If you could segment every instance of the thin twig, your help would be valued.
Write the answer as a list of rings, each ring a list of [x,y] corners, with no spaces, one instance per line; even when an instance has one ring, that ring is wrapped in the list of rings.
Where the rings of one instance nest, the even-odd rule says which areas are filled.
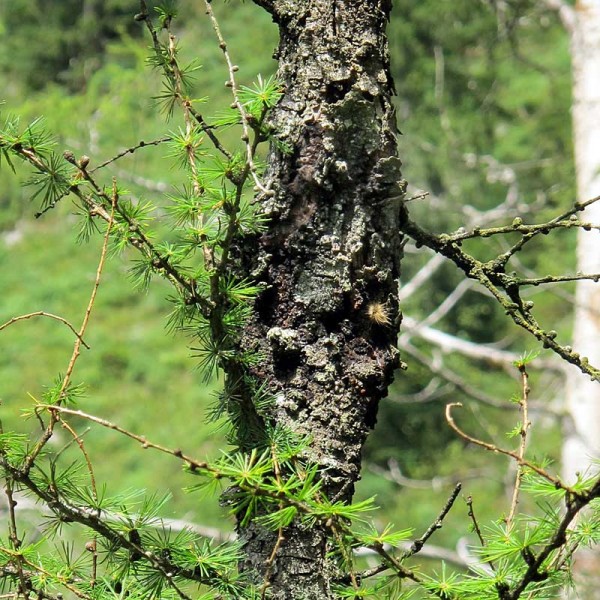
[[[192,115],[204,133],[209,137],[215,148],[225,156],[229,161],[233,155],[225,148],[212,130],[214,128],[209,125],[201,114],[192,105],[191,101],[180,94],[176,98]],[[141,12],[136,16],[136,20],[144,21],[151,36],[155,52],[158,57],[162,56],[163,49],[149,14],[146,2],[144,0],[140,0]],[[168,79],[172,79],[172,74],[167,69],[163,68],[164,74]]]
[[[597,283],[600,281],[600,274],[597,273],[593,274],[581,274],[558,276],[549,275],[544,277],[534,278],[521,278],[517,280],[517,285],[522,286],[535,286],[553,283],[559,283],[583,280],[591,280]]]
[[[418,553],[432,535],[438,530],[442,528],[443,522],[444,519],[451,509],[455,502],[462,487],[462,485],[459,481],[455,486],[451,494],[437,517],[428,528],[421,537],[414,541],[410,549],[401,555],[400,560],[404,560]]]
[[[169,135],[161,138],[149,142],[141,141],[137,144],[126,149],[92,169],[88,172],[93,173],[103,168],[125,156],[128,154],[132,154],[139,149],[150,146],[157,146],[163,143],[171,141],[172,139]]]
[[[278,551],[285,540],[283,533],[283,527],[279,526],[277,534],[277,538],[270,555],[265,564],[265,572],[263,578],[263,584],[260,590],[260,594],[261,600],[265,600],[267,591],[271,583],[271,577],[275,559]],[[281,487],[281,475],[279,463],[276,453],[276,449],[272,444],[271,449],[271,455],[273,462],[275,480],[276,480],[278,487]],[[279,505],[280,510],[284,508],[283,500]]]
[[[402,230],[415,240],[417,247],[424,245],[449,259],[470,278],[478,281],[499,303],[516,324],[523,328],[566,361],[577,366],[580,370],[595,379],[600,380],[600,369],[590,364],[588,360],[571,349],[556,342],[557,332],[544,330],[531,313],[531,306],[523,302],[519,295],[518,278],[503,273],[509,256],[505,253],[490,261],[483,263],[462,250],[459,241],[454,241],[449,234],[435,235],[423,229],[406,215]],[[594,202],[600,199],[600,195],[585,202],[577,202],[571,209],[544,225],[548,225],[557,220],[563,220],[571,215],[581,211]],[[516,251],[535,235],[543,232],[541,228],[538,232],[525,234],[521,240],[521,246],[514,245],[508,253]]]
[[[198,461],[191,457],[185,454],[179,449],[171,449],[147,440],[145,436],[139,435],[125,429],[118,425],[107,420],[84,412],[79,410],[70,409],[63,406],[51,405],[38,405],[37,410],[45,409],[51,412],[55,411],[61,414],[67,414],[85,419],[91,422],[96,423],[104,427],[118,432],[140,443],[144,449],[151,448],[173,456],[183,461],[188,464],[190,468],[195,469],[214,471],[206,462]]]
[[[545,470],[525,459],[519,456],[519,454],[509,450],[504,449],[473,437],[461,430],[456,424],[451,414],[452,407],[463,407],[462,403],[456,402],[447,404],[445,413],[446,419],[450,427],[461,437],[469,442],[484,448],[489,451],[512,457],[519,465],[528,467],[535,472],[558,487],[576,496],[579,494],[576,491],[566,485],[557,477],[552,475]]]
[[[195,282],[179,271],[156,247],[149,238],[140,225],[136,222],[117,204],[116,210],[128,225],[131,235],[130,244],[141,252],[147,252],[152,258],[156,268],[164,271],[164,276],[175,286],[187,291],[191,296],[190,300],[194,301],[204,313],[208,313],[209,309],[206,299],[197,295]],[[111,197],[96,181],[81,161],[76,161],[70,156],[66,159],[77,167],[83,179],[89,183],[95,194],[105,202],[108,207],[112,202]],[[110,213],[99,203],[84,194],[80,189],[76,187],[72,191],[84,202],[92,215],[98,216],[107,222],[111,221]]]
[[[115,208],[118,200],[116,180],[113,180],[113,187],[112,206],[105,234],[95,279],[91,294],[77,338],[74,344],[73,351],[64,377],[62,382],[57,401],[57,407],[64,401],[65,393],[67,391],[75,365],[80,354],[81,341],[88,325],[90,316],[94,305],[106,257],[110,233],[113,225]],[[35,460],[52,435],[55,426],[58,420],[58,415],[55,413],[51,413],[51,417],[44,433],[33,449],[28,455],[23,464],[23,469],[26,473],[30,470]]]
[[[86,343],[71,323],[62,317],[43,311],[38,311],[26,314],[11,318],[10,320],[0,326],[0,331],[17,322],[39,316],[50,318],[61,322],[67,326],[78,338],[85,347],[85,348],[90,349],[89,345]]]
[[[84,444],[83,440],[71,426],[65,420],[60,418],[61,426],[67,430],[70,433],[83,455],[85,460],[90,477],[90,481],[92,493],[94,500],[98,499],[96,482],[92,463]]]
[[[176,93],[182,96],[183,92],[183,83],[182,74],[176,59],[176,39],[169,29],[169,45],[168,49],[174,76]],[[196,162],[196,149],[193,144],[188,142],[186,145],[186,154],[192,177],[192,183],[195,196],[199,198],[202,194],[201,189]],[[206,234],[201,234],[200,236],[204,261],[204,268],[208,271],[214,270],[214,251],[207,242],[207,238]],[[183,103],[184,120],[186,128],[186,136],[191,136],[193,131],[191,105],[188,101]],[[199,221],[199,229],[203,231],[204,225],[204,219],[203,212],[199,211],[197,217]]]
[[[385,571],[389,568],[394,568],[399,576],[420,583],[421,579],[412,571],[401,565],[403,561],[420,552],[434,532],[441,528],[444,519],[452,507],[461,489],[461,484],[457,483],[455,487],[444,506],[437,517],[422,536],[416,540],[397,558],[391,556],[382,543],[375,543],[367,547],[384,558],[384,562],[378,565],[355,575],[358,581],[377,575]]]
[[[515,516],[518,504],[521,484],[525,471],[522,461],[524,460],[528,431],[530,426],[528,410],[528,401],[529,393],[528,376],[525,365],[522,363],[518,366],[521,374],[522,391],[519,403],[520,409],[522,413],[522,420],[519,433],[520,437],[520,442],[518,452],[519,459],[509,514],[506,520],[507,529],[510,529]]]
[[[466,500],[466,502],[468,509],[468,515],[473,525],[473,528],[479,540],[481,547],[484,548],[487,546],[477,519],[475,513],[473,505],[473,500],[471,495],[469,495]],[[495,572],[495,567],[493,563],[488,560],[487,563],[489,565],[493,572]]]
[[[26,599],[29,595],[27,583],[27,578],[25,575],[23,566],[24,560],[20,550],[22,543],[18,536],[16,517],[15,510],[16,502],[14,498],[12,480],[8,477],[6,477],[5,493],[7,498],[9,513],[9,522],[8,526],[9,532],[9,540],[14,550],[14,554],[19,581],[19,591],[23,594]]]

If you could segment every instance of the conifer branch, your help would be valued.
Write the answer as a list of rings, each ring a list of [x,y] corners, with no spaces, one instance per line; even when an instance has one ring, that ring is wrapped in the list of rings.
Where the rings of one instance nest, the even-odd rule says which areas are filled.
[[[124,549],[147,561],[160,572],[183,600],[191,600],[174,582],[175,576],[195,581],[202,582],[203,578],[192,570],[180,568],[164,557],[143,547],[139,541],[135,541],[115,528],[108,525],[105,519],[96,510],[74,505],[61,496],[58,490],[46,489],[41,488],[30,476],[28,471],[12,466],[0,453],[0,465],[11,475],[13,479],[27,488],[39,499],[43,501],[58,518],[67,522],[77,522],[91,529],[116,546]]]
[[[140,12],[135,16],[135,20],[144,22],[151,36],[155,53],[159,64],[168,80],[174,81],[173,63],[170,65],[163,60],[164,48],[159,39],[158,35],[151,18],[145,0],[140,0]],[[229,160],[232,158],[232,154],[225,148],[213,131],[213,127],[208,124],[200,112],[195,109],[189,99],[178,92],[175,97],[181,104],[194,118],[203,132],[208,136],[215,148]],[[180,68],[176,62],[175,62],[176,69]]]
[[[524,594],[531,583],[546,580],[550,575],[550,568],[544,566],[551,553],[564,547],[567,542],[569,528],[580,512],[594,500],[600,497],[600,478],[597,478],[589,490],[582,493],[573,494],[567,493],[565,499],[566,511],[555,530],[551,538],[535,556],[532,552],[527,561],[527,569],[512,591],[505,596],[506,600],[518,600]],[[576,549],[572,548],[571,553]]]
[[[235,76],[238,67],[234,65],[230,57],[226,41],[224,39],[219,25],[209,0],[204,0],[206,12],[210,20],[218,40],[220,48],[224,56],[229,72],[229,77],[226,83],[226,87],[230,87],[233,98],[233,104],[240,114],[242,129],[243,132],[241,137],[246,149],[246,167],[249,171],[255,183],[257,190],[268,196],[273,194],[273,192],[264,187],[258,176],[254,162],[254,155],[256,148],[256,144],[251,144],[250,133],[250,129],[247,112],[239,97],[238,87]],[[241,180],[245,179],[244,175]],[[258,137],[258,133],[254,134]]]
[[[42,575],[50,579],[59,578],[60,585],[72,593],[77,597],[83,600],[93,600],[91,596],[80,591],[76,586],[72,584],[68,577],[60,576],[50,572],[39,565],[34,563],[26,558],[22,553],[6,548],[0,547],[1,552],[13,557],[17,561],[27,566],[32,571],[23,579],[23,587],[19,592],[24,598],[28,598],[30,592],[29,587],[33,574]]]
[[[402,231],[413,238],[418,246],[426,246],[449,259],[470,278],[478,281],[498,302],[513,321],[541,341],[545,348],[549,348],[566,361],[576,366],[583,372],[600,381],[600,368],[590,364],[586,357],[582,357],[569,346],[564,346],[556,342],[557,333],[553,330],[544,330],[532,314],[533,303],[522,301],[519,290],[519,278],[514,275],[507,275],[504,271],[508,259],[535,236],[548,231],[567,219],[591,204],[598,201],[600,197],[596,197],[584,202],[578,202],[571,208],[545,224],[533,226],[535,228],[522,235],[521,240],[512,246],[510,250],[494,259],[486,262],[479,261],[461,248],[462,240],[451,235],[445,234],[437,235],[428,232],[411,220],[407,213]],[[522,224],[518,221],[512,225],[513,231],[518,232]],[[596,275],[589,275],[594,280]]]
[[[165,276],[174,286],[187,292],[191,303],[197,304],[206,315],[210,309],[210,305],[207,300],[197,294],[195,282],[187,277],[176,268],[167,257],[162,254],[152,242],[139,224],[135,222],[117,202],[115,206],[116,213],[127,223],[129,231],[129,243],[139,251],[147,251],[152,259],[152,266],[159,272],[163,272]],[[96,195],[104,201],[104,205],[100,204],[84,192],[77,186],[73,186],[71,191],[87,206],[92,216],[99,216],[108,223],[112,220],[109,213],[103,206],[110,206],[112,202],[110,195],[101,187],[87,169],[88,159],[76,161],[72,154],[66,153],[66,160],[77,167],[83,180],[89,183]]]

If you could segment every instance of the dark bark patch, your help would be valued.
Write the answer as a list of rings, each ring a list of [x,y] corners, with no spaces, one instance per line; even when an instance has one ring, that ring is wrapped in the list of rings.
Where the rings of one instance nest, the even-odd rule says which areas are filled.
[[[343,100],[352,88],[353,84],[351,81],[333,81],[326,84],[325,95],[325,101],[330,104],[338,102]]]

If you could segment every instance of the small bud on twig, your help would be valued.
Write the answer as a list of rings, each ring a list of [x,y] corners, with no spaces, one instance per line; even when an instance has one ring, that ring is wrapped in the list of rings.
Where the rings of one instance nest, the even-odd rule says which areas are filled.
[[[76,161],[73,152],[67,150],[63,152],[63,156],[66,161],[72,164],[76,164]]]

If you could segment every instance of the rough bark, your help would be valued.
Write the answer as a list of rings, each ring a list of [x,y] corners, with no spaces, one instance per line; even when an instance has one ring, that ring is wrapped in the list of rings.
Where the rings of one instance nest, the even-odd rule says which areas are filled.
[[[240,259],[266,287],[256,304],[254,317],[244,331],[241,347],[259,351],[264,358],[251,374],[269,385],[277,404],[265,420],[312,437],[310,459],[320,465],[326,493],[332,498],[349,501],[360,473],[361,451],[369,429],[375,425],[378,401],[385,396],[399,359],[395,345],[400,319],[396,290],[402,247],[400,232],[401,200],[404,190],[397,154],[395,116],[391,101],[393,86],[389,70],[385,31],[391,6],[389,0],[281,0],[267,3],[280,32],[278,79],[284,84],[284,94],[271,119],[277,138],[270,153],[267,181],[276,194],[264,205],[269,219],[268,230],[250,247],[244,246]],[[326,532],[318,527],[303,529],[293,526],[286,529],[284,543],[278,548],[270,577],[272,599],[332,599],[330,584],[335,570],[327,557]],[[276,536],[254,525],[239,531],[247,553],[244,568],[264,573]]]

